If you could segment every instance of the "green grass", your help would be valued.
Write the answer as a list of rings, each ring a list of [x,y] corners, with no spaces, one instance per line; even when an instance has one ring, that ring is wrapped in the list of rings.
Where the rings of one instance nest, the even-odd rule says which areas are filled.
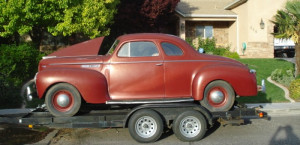
[[[259,92],[257,96],[247,97],[242,97],[237,99],[239,102],[244,103],[266,103],[283,102],[287,102],[289,101],[284,98],[284,92],[283,90],[267,81],[267,79],[275,69],[279,68],[283,68],[292,69],[294,66],[294,64],[280,59],[239,59],[237,60],[245,64],[248,64],[248,68],[255,69],[257,73],[257,81],[258,85],[261,85],[261,81],[264,79],[265,80],[266,88],[266,93]]]

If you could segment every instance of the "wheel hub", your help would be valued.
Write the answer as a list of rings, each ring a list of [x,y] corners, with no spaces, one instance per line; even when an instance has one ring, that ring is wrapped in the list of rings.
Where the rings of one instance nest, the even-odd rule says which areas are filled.
[[[148,138],[154,135],[157,129],[157,125],[154,119],[150,117],[146,116],[141,118],[136,122],[136,132],[137,132],[139,136],[146,138]]]
[[[185,136],[190,138],[193,137],[197,136],[200,133],[201,127],[200,121],[196,118],[192,116],[189,116],[185,118],[181,121],[180,126],[180,130],[181,134]]]
[[[215,90],[211,92],[210,96],[209,96],[211,101],[214,103],[220,103],[224,100],[224,96],[223,92],[218,90]]]
[[[58,106],[59,105],[61,107],[67,107],[69,105],[70,101],[70,100],[67,94],[60,94],[58,95],[56,101]]]

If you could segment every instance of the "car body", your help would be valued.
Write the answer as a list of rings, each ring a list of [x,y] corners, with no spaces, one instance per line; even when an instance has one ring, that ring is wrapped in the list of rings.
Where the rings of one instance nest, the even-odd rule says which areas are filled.
[[[56,116],[72,116],[77,113],[83,101],[92,104],[134,104],[157,103],[190,102],[199,103],[211,111],[224,111],[229,110],[232,106],[236,96],[255,96],[257,93],[257,86],[255,72],[239,62],[228,58],[198,53],[188,44],[183,40],[173,35],[149,33],[123,35],[117,38],[109,53],[105,55],[98,55],[99,49],[104,38],[101,37],[66,48],[53,53],[41,60],[39,66],[39,70],[35,78],[36,87],[39,98],[44,98],[49,111]]]

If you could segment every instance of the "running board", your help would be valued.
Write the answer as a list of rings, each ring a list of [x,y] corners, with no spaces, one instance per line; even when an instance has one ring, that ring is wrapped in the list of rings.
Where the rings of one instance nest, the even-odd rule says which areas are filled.
[[[106,104],[116,105],[125,104],[155,104],[172,103],[188,102],[192,102],[195,100],[192,98],[179,98],[174,99],[155,99],[139,100],[112,100],[106,101]]]

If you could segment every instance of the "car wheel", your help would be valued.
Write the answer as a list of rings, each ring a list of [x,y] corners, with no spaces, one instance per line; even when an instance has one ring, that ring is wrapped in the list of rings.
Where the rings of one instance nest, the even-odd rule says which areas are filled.
[[[59,83],[61,84],[57,84],[52,87],[47,91],[45,99],[45,103],[49,112],[53,115],[59,117],[59,116],[68,117],[73,116],[79,111],[81,104],[81,96],[77,89],[73,86],[69,84],[65,83]]]
[[[181,141],[190,142],[197,141],[201,139],[202,139],[206,132],[207,128],[207,124],[206,120],[203,115],[199,112],[194,110],[190,111],[186,111],[182,113],[176,118],[172,127],[173,131],[177,138],[181,140]]]
[[[220,81],[215,81],[208,84],[205,89],[204,94],[203,100],[200,101],[200,104],[207,109],[212,112],[223,111],[227,111],[231,109],[234,103],[235,99],[235,93],[231,86],[227,82],[218,80]]]
[[[163,122],[159,114],[152,110],[144,109],[142,110],[140,110],[133,114],[129,121],[128,126],[129,132],[132,137],[133,138],[137,141],[143,143],[147,143],[154,142],[160,138],[162,134],[163,130]]]

